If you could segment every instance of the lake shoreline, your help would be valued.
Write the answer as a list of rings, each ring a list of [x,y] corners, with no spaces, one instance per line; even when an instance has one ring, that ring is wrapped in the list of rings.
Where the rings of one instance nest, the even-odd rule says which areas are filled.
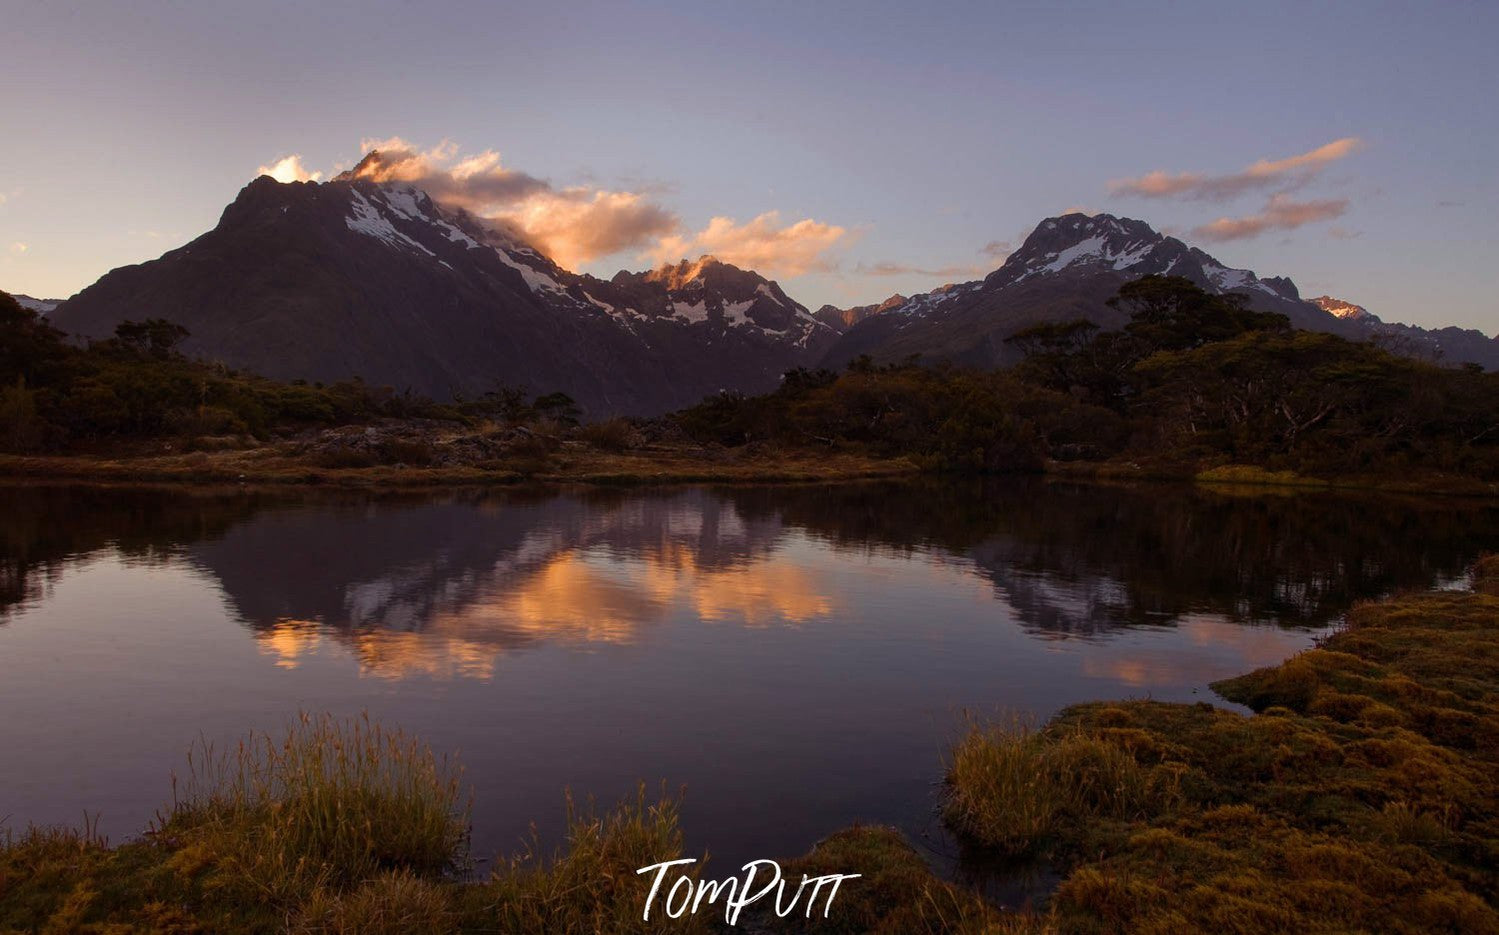
[[[272,446],[224,451],[87,453],[34,455],[0,454],[0,479],[208,487],[238,485],[375,489],[519,486],[523,485],[624,487],[661,485],[812,484],[901,479],[943,475],[905,458],[878,458],[850,452],[721,449],[663,445],[635,451],[611,452],[585,448],[565,450],[543,464],[489,464],[332,466]],[[1425,473],[1395,478],[1382,475],[1354,475],[1331,479],[1233,464],[1204,468],[1192,465],[1143,463],[1135,461],[1048,461],[1036,475],[1051,479],[1090,482],[1145,482],[1196,483],[1232,494],[1330,491],[1488,498],[1499,498],[1499,484],[1457,475]]]
[[[581,452],[542,466],[473,465],[421,466],[399,464],[362,467],[329,467],[304,458],[283,455],[270,448],[231,452],[143,455],[116,457],[93,455],[0,455],[0,478],[211,486],[243,484],[299,487],[408,488],[550,485],[629,486],[679,484],[796,484],[910,478],[923,472],[905,458],[882,459],[842,453],[828,455],[800,453],[770,456],[730,452],[714,455],[683,447],[629,453]]]

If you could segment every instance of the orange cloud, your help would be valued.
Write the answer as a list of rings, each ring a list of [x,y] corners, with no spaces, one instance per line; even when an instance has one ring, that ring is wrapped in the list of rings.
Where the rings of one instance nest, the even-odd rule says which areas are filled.
[[[612,190],[587,186],[557,187],[546,180],[504,165],[500,153],[492,149],[466,155],[449,139],[425,149],[399,136],[361,140],[362,160],[334,179],[364,179],[376,182],[405,182],[422,189],[441,205],[462,210],[539,249],[561,265],[573,266],[629,250],[668,261],[709,252],[727,262],[789,277],[834,266],[825,254],[850,234],[845,228],[806,218],[783,228],[775,211],[765,213],[742,225],[727,217],[714,217],[702,231],[683,235],[679,217],[643,191]],[[258,170],[283,182],[319,180],[322,173],[307,171],[296,153]]]
[[[1136,178],[1116,180],[1108,183],[1111,194],[1154,198],[1183,197],[1188,199],[1222,201],[1250,191],[1282,184],[1299,175],[1302,181],[1314,175],[1329,163],[1345,158],[1363,146],[1358,137],[1345,137],[1302,154],[1278,160],[1260,159],[1240,172],[1217,176],[1186,172],[1173,174],[1158,170]]]
[[[703,254],[711,254],[722,261],[768,274],[792,277],[811,272],[831,270],[835,264],[825,255],[849,234],[848,229],[807,218],[787,226],[779,226],[779,212],[769,211],[742,225],[728,217],[714,217],[703,230],[689,236],[665,236],[649,254],[659,262],[671,262]]]
[[[1295,201],[1285,192],[1272,195],[1263,211],[1258,214],[1238,218],[1222,217],[1210,223],[1194,228],[1192,234],[1199,239],[1218,242],[1231,240],[1251,238],[1271,230],[1284,230],[1297,228],[1306,224],[1341,217],[1346,211],[1349,203],[1346,199],[1305,201]]]
[[[443,206],[462,210],[535,247],[566,267],[622,251],[647,249],[678,229],[679,221],[672,212],[637,193],[580,187],[556,188],[546,180],[503,165],[500,153],[490,148],[474,154],[462,154],[459,145],[448,139],[426,149],[398,136],[382,139],[366,138],[361,141],[362,160],[335,179],[361,179],[377,182],[405,182],[421,189]],[[319,180],[322,174],[305,170],[298,155],[289,156],[259,170],[281,182]]]
[[[533,195],[495,219],[512,228],[562,266],[567,267],[629,249],[637,249],[676,229],[679,222],[673,213],[636,193],[576,188]]]

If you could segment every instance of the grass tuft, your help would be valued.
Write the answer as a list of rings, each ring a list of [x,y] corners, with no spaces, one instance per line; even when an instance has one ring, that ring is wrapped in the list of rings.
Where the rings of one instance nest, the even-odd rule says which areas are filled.
[[[1140,764],[1127,746],[1127,736],[1067,728],[1038,733],[1022,720],[1013,718],[997,725],[974,724],[954,748],[948,770],[944,814],[948,824],[971,841],[1012,857],[1029,853],[1058,831],[1062,823],[1101,818],[1128,819],[1148,810],[1169,809],[1181,797],[1176,767]]]
[[[384,871],[402,871],[431,877],[456,869],[466,851],[468,810],[460,789],[461,771],[398,730],[385,729],[365,716],[348,720],[302,714],[281,737],[255,733],[222,754],[203,741],[190,750],[188,782],[158,835],[182,839],[213,855],[254,891],[279,902],[300,897],[322,886],[345,886],[371,878]]]

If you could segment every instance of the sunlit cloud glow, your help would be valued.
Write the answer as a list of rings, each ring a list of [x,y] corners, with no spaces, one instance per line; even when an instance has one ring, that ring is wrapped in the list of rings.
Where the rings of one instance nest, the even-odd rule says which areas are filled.
[[[833,269],[836,265],[826,254],[845,240],[850,232],[843,227],[807,218],[786,226],[780,224],[778,211],[768,211],[741,225],[729,217],[714,217],[703,230],[687,236],[674,235],[663,237],[649,255],[659,262],[673,262],[708,253],[727,263],[756,270],[764,274],[790,277]]]
[[[1260,213],[1239,218],[1223,217],[1193,229],[1192,234],[1199,239],[1216,242],[1253,238],[1269,231],[1294,229],[1310,223],[1338,218],[1346,212],[1349,202],[1345,199],[1296,201],[1283,191],[1272,196]]]
[[[1159,170],[1134,178],[1121,179],[1109,183],[1110,194],[1155,198],[1178,197],[1193,200],[1223,201],[1253,190],[1303,183],[1329,164],[1346,157],[1362,147],[1362,141],[1356,137],[1344,137],[1301,154],[1278,160],[1260,159],[1239,172],[1222,175],[1212,175],[1192,172],[1170,173]]]
[[[281,183],[319,181],[322,177],[322,173],[308,171],[302,164],[300,154],[294,153],[286,156],[269,165],[262,165],[257,170],[257,176],[269,176]]]

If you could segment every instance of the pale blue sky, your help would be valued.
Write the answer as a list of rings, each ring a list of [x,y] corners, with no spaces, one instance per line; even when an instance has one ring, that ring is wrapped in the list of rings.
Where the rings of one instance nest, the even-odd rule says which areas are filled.
[[[1293,277],[1308,296],[1330,291],[1388,319],[1499,330],[1499,167],[1493,42],[1499,37],[1499,4],[871,3],[220,3],[80,4],[0,0],[0,127],[0,289],[65,297],[113,267],[150,258],[205,231],[258,167],[294,152],[317,171],[358,160],[361,139],[400,136],[426,148],[448,138],[467,154],[495,148],[506,165],[552,182],[634,192],[678,216],[684,241],[721,215],[742,225],[771,210],[782,227],[807,218],[846,229],[817,257],[830,268],[777,278],[806,305],[866,303],[994,268],[986,243],[1017,241],[1043,217],[1074,207],[1134,216],[1187,237],[1229,264]],[[1218,218],[1262,215],[1280,185],[1256,187],[1227,202],[1112,195],[1108,183],[1158,170],[1228,176],[1259,160],[1283,160],[1350,136],[1362,145],[1309,178],[1288,172],[1286,200],[1322,204],[1320,221],[1213,244],[1187,233]],[[602,274],[651,264],[644,244],[578,264]],[[875,276],[880,263],[928,271]]]

